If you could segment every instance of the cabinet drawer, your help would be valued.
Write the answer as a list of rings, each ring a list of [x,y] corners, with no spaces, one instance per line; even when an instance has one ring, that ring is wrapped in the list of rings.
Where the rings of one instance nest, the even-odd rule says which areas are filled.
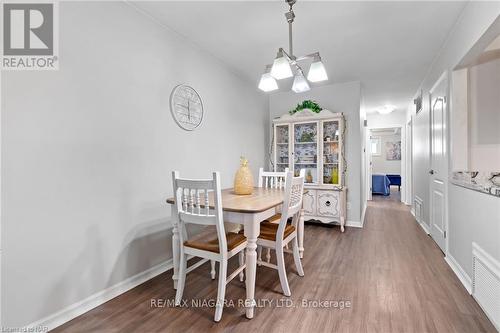
[[[315,215],[316,211],[316,192],[317,191],[308,189],[307,193],[304,194],[303,199],[303,206],[304,214],[309,215]]]
[[[340,217],[340,193],[336,191],[323,191],[317,190],[317,214],[321,216],[336,217]]]

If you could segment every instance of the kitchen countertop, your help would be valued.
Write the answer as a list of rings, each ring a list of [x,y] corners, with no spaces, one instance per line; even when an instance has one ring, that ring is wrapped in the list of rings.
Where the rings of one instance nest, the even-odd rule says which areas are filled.
[[[500,197],[500,172],[453,172],[450,180],[452,184],[466,188],[498,197]]]

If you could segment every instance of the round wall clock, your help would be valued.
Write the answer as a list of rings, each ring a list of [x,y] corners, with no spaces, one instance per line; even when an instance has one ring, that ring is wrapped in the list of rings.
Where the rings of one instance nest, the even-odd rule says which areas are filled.
[[[197,128],[202,122],[204,113],[202,100],[196,90],[189,86],[184,84],[180,84],[173,89],[170,96],[170,107],[172,115],[177,124],[184,130],[191,131]]]

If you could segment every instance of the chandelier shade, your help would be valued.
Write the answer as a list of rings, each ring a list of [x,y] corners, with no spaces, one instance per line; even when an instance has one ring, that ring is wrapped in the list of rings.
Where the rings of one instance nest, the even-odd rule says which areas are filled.
[[[307,81],[302,72],[303,71],[298,71],[295,77],[293,82],[292,89],[295,93],[299,93],[309,91],[310,87]]]
[[[319,82],[323,81],[328,80],[328,77],[323,63],[319,57],[318,58],[314,60],[311,64],[307,77],[307,79],[311,82]]]
[[[293,73],[290,64],[288,60],[284,55],[282,51],[279,51],[277,56],[273,63],[271,70],[271,74],[274,78],[279,80],[291,77],[293,76]]]
[[[263,73],[259,82],[258,88],[264,92],[268,92],[273,91],[278,89],[278,85],[274,77],[267,71]]]

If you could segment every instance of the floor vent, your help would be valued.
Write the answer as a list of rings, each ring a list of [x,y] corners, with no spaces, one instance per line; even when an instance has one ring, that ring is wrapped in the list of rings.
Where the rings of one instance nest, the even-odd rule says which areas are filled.
[[[498,330],[500,331],[500,263],[475,243],[473,243],[473,270],[472,293],[473,296]]]

